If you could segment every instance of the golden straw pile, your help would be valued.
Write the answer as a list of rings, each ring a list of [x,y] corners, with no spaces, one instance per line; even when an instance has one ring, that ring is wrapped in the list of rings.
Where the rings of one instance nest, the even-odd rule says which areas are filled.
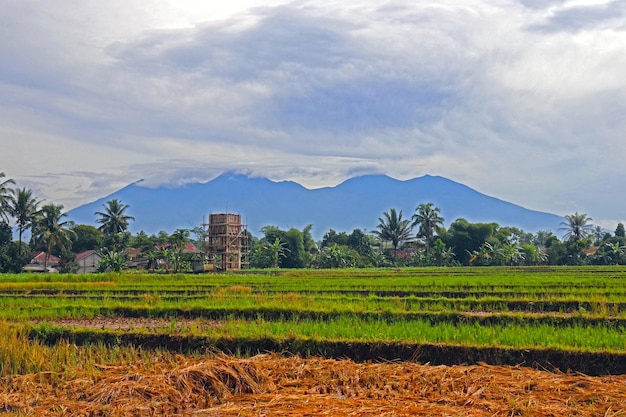
[[[276,355],[261,355],[246,359],[217,355],[203,359],[178,358],[174,361],[126,366],[106,366],[64,374],[42,373],[1,378],[0,391],[0,414],[20,416],[126,416],[180,415],[199,416],[410,416],[415,415],[450,416],[626,416],[626,376],[598,377],[558,374],[521,367],[469,366],[433,366],[410,363],[355,363],[348,360],[306,359]]]

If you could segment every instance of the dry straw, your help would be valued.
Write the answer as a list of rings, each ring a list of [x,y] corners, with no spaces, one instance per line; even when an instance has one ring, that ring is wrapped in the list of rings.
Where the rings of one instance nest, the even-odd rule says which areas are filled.
[[[196,415],[201,416],[302,416],[306,415],[389,416],[427,415],[438,416],[626,416],[626,376],[602,377],[559,374],[521,367],[471,366],[432,366],[413,363],[356,363],[348,360],[306,359],[276,355],[260,355],[246,360],[219,354],[210,358],[192,359],[182,356],[146,367],[140,363],[121,366],[100,366],[95,370],[72,373],[71,377],[43,372],[2,378],[0,394],[0,414],[55,416],[63,415],[108,416]]]

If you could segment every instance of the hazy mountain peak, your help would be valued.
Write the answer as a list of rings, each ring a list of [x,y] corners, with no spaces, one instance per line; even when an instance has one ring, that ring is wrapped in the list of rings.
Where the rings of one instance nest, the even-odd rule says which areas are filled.
[[[262,226],[273,225],[283,228],[295,227],[301,229],[309,224],[313,224],[313,235],[318,239],[330,229],[349,232],[356,228],[371,230],[376,227],[377,221],[384,211],[395,208],[409,217],[420,203],[431,202],[440,208],[446,226],[456,219],[462,217],[472,222],[496,222],[503,226],[516,226],[528,232],[540,230],[557,231],[562,218],[552,214],[534,211],[480,193],[464,185],[440,176],[427,175],[407,180],[398,180],[383,174],[365,175],[348,179],[336,186],[309,190],[294,181],[273,181],[264,177],[252,176],[236,172],[226,172],[206,183],[196,183],[183,186],[167,188],[126,187],[108,196],[70,211],[69,218],[79,223],[96,225],[94,212],[99,210],[106,201],[116,198],[129,206],[129,213],[137,219],[131,223],[131,231],[135,233],[141,230],[151,234],[163,230],[171,232],[178,228],[191,228],[199,225],[208,213],[225,211],[242,214],[247,220],[250,232],[258,236]]]

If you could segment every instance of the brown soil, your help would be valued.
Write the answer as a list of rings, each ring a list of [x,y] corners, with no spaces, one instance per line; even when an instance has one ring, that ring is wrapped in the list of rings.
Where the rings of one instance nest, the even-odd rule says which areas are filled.
[[[44,373],[7,377],[0,380],[0,414],[47,416],[73,415],[92,416],[123,415],[143,416],[162,415],[223,416],[411,416],[418,415],[441,416],[626,416],[626,376],[604,377],[559,374],[522,367],[468,366],[431,366],[407,362],[395,363],[357,363],[347,360],[289,357],[277,355],[260,355],[246,360],[219,355],[202,359],[192,359],[182,356],[171,362],[117,366],[101,366],[96,369],[76,371],[72,375]]]
[[[201,327],[208,326],[218,326],[221,322],[215,320],[197,319],[191,319],[187,320],[178,318],[174,320],[159,318],[126,318],[122,317],[116,318],[98,317],[91,319],[57,319],[51,322],[57,325],[67,327],[78,327],[92,329],[132,331],[140,329],[151,330],[155,330],[170,329],[178,331],[191,326],[197,326]]]

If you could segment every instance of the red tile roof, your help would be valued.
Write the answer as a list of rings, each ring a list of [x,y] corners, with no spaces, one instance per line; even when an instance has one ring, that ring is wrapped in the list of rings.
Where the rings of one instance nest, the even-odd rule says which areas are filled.
[[[78,261],[79,261],[95,253],[97,254],[98,253],[94,250],[89,250],[80,253],[76,255],[75,260]]]
[[[49,266],[54,266],[59,265],[60,261],[61,260],[57,257],[53,255],[48,255],[47,262],[46,261],[46,252],[41,251],[43,252],[38,252],[32,259],[30,263],[33,264],[39,264],[43,265],[45,263]]]

